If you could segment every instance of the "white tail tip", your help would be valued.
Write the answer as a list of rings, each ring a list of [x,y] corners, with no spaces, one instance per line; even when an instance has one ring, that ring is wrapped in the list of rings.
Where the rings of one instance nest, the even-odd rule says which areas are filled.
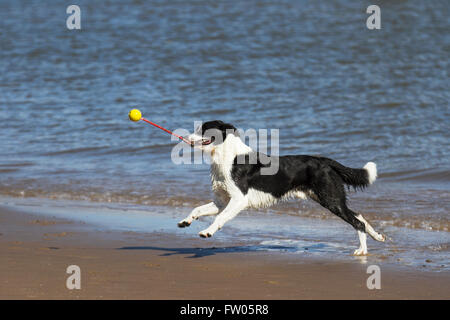
[[[376,181],[377,175],[377,168],[375,163],[373,162],[368,162],[363,168],[368,172],[368,176],[369,184],[371,184]]]

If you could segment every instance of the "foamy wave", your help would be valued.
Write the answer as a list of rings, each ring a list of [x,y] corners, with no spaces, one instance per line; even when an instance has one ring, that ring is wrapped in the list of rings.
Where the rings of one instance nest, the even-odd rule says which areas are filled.
[[[174,196],[169,195],[164,190],[160,190],[151,194],[143,194],[143,190],[102,191],[94,188],[86,189],[85,187],[83,191],[67,190],[67,186],[63,187],[56,187],[44,189],[31,189],[7,187],[4,186],[0,188],[0,195],[19,198],[42,198],[60,200],[87,201],[94,202],[143,205],[154,206],[179,207],[195,207],[203,204],[211,199],[211,194],[195,193],[191,196],[180,195],[180,193]],[[378,213],[370,212],[364,215],[371,223],[375,227],[383,229],[390,226],[404,228],[448,232],[450,231],[450,221],[447,216],[435,215],[411,215],[407,212],[402,214],[392,214],[381,208],[371,208]],[[298,216],[322,220],[337,219],[333,214],[311,202],[301,202],[299,203],[282,205],[259,210],[268,214]]]
[[[109,203],[126,203],[142,205],[178,207],[183,206],[189,207],[190,206],[194,207],[203,204],[206,199],[197,198],[182,196],[173,197],[160,195],[148,196],[150,195],[140,195],[126,194],[122,192],[105,192],[101,193],[95,192],[88,192],[84,193],[78,192],[69,192],[59,191],[61,192],[34,189],[26,190],[0,189],[0,195],[16,198],[41,198],[57,200],[73,200]]]

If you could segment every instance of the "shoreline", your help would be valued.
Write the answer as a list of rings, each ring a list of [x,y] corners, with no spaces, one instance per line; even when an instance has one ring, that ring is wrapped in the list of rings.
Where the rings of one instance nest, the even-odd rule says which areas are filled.
[[[0,267],[0,299],[315,299],[450,299],[450,272],[427,272],[382,262],[378,264],[381,270],[381,289],[368,290],[366,284],[368,276],[367,268],[370,264],[363,260],[318,258],[302,254],[293,256],[282,252],[258,251],[239,241],[225,242],[218,240],[209,241],[184,234],[176,235],[159,231],[148,233],[101,229],[83,221],[33,213],[28,210],[15,210],[1,205],[0,210],[0,248],[3,258]],[[65,269],[70,265],[78,265],[81,270],[81,290],[68,290],[65,285],[68,275]]]
[[[230,222],[210,239],[200,241],[199,246],[213,244],[219,248],[237,244],[240,251],[252,251],[280,253],[294,260],[308,258],[343,261],[351,260],[358,262],[362,260],[367,264],[391,264],[395,267],[403,267],[420,271],[441,272],[450,272],[450,252],[447,232],[396,227],[372,221],[372,225],[387,236],[388,240],[381,243],[368,238],[369,256],[357,257],[351,255],[360,243],[353,228],[332,215],[326,215],[326,220],[315,218],[251,210],[244,212]],[[196,221],[188,228],[177,228],[177,223],[189,213],[192,207],[186,206],[181,207],[136,205],[109,202],[105,203],[85,201],[59,200],[36,198],[10,198],[0,197],[0,206],[14,210],[42,216],[75,221],[92,226],[94,231],[134,232],[142,234],[162,233],[181,237],[187,241],[198,241],[198,232],[204,229],[213,221],[214,217],[205,217]]]

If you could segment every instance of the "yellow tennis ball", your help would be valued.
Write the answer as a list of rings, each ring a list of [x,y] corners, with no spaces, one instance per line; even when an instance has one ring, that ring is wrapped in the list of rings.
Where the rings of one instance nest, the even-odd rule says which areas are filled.
[[[141,112],[137,109],[132,109],[129,113],[129,119],[132,121],[137,121],[141,120],[142,116]]]

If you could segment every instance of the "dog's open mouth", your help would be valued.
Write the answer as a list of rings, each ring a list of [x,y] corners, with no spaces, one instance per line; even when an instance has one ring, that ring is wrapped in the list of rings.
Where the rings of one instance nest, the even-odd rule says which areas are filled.
[[[204,146],[211,144],[214,140],[214,137],[209,138],[211,139],[205,138],[204,137],[201,141],[201,144]]]
[[[210,137],[212,138],[204,138],[197,140],[190,140],[190,145],[193,147],[203,145],[201,146],[206,146],[211,144],[215,140],[214,137]]]
[[[206,145],[208,145],[212,143],[212,140],[208,139],[202,139],[202,140],[201,144],[205,146]]]

